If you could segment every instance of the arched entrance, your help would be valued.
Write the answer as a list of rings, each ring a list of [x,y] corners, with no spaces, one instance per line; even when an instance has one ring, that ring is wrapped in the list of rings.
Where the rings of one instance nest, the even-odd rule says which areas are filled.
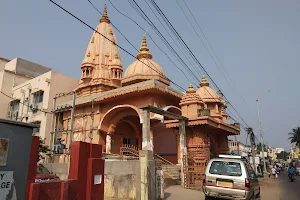
[[[120,105],[114,107],[106,112],[99,125],[100,138],[99,143],[105,147],[105,153],[120,154],[120,148],[124,145],[128,145],[141,149],[142,133],[142,114],[141,110],[134,106],[130,105]]]

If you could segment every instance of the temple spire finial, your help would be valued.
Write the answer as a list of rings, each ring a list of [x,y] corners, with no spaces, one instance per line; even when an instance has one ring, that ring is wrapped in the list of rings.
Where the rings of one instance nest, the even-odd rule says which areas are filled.
[[[137,57],[137,59],[145,58],[150,59],[152,59],[152,55],[149,52],[149,48],[147,46],[147,42],[146,35],[143,35],[141,46],[141,49],[140,47],[139,52],[136,57]]]
[[[200,84],[201,87],[205,86],[209,86],[209,84],[206,80],[206,78],[203,74],[202,79],[202,80]]]
[[[107,7],[105,3],[104,6],[104,10],[102,14],[102,16],[100,20],[100,23],[105,22],[110,23],[110,21],[108,17],[107,11]]]
[[[196,91],[194,89],[192,84],[190,84],[186,92],[187,93],[196,93]]]

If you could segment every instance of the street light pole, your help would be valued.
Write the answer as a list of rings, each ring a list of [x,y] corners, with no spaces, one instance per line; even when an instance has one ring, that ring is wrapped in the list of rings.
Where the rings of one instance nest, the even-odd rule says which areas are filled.
[[[262,128],[260,117],[260,115],[258,101],[259,94],[257,94],[256,97],[257,112],[258,118],[258,122],[260,130],[260,141],[262,149],[263,163],[263,168],[265,172],[267,172],[266,165],[265,156],[264,151],[265,153],[264,145],[263,141]],[[270,92],[269,90],[268,92]]]

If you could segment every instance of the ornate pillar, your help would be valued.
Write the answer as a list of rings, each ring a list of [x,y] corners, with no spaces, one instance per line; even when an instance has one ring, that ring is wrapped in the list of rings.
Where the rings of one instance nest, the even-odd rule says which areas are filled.
[[[178,162],[180,164],[184,163],[183,162],[183,156],[187,154],[186,141],[186,135],[185,122],[184,120],[180,120],[179,123],[179,142],[180,154],[180,158]]]
[[[152,146],[151,148],[150,135],[150,110],[146,109],[144,109],[143,112],[143,117],[142,134],[142,150],[149,150],[153,151]]]
[[[112,135],[108,134],[106,136],[106,153],[111,153],[111,136]]]
[[[150,149],[153,153],[154,156],[154,143],[153,136],[154,130],[152,129],[150,129],[150,148],[152,149]]]
[[[185,164],[184,161],[185,163],[184,156],[185,155],[187,155],[186,138],[185,120],[183,119],[182,118],[179,122],[179,137],[180,143],[179,141],[180,153],[180,159],[178,163],[181,164],[181,183],[183,187],[184,185],[184,165],[188,166],[187,165],[187,160]]]

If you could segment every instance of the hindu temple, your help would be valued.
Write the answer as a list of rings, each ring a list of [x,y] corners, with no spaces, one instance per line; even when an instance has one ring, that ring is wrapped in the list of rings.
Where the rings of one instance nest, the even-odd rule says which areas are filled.
[[[151,52],[151,44],[147,44],[147,37],[141,35],[141,46],[135,60],[128,66],[123,66],[119,50],[116,45],[117,41],[105,6],[100,22],[93,33],[89,42],[81,65],[78,69],[82,72],[78,87],[73,89],[76,93],[72,141],[84,141],[101,144],[107,158],[123,158],[138,157],[139,150],[144,149],[152,151],[155,158],[162,160],[164,164],[180,166],[183,174],[181,181],[188,187],[192,188],[196,186],[207,163],[210,158],[219,154],[229,152],[227,136],[240,134],[239,124],[229,124],[225,101],[215,90],[211,88],[205,76],[197,75],[203,78],[197,89],[190,85],[184,94],[170,87],[170,81],[165,74],[162,66],[156,62]],[[56,108],[62,112],[57,119],[62,131],[55,136],[68,144],[70,132],[62,130],[70,130],[71,124],[71,111],[61,105]],[[64,103],[70,105],[70,101]]]

